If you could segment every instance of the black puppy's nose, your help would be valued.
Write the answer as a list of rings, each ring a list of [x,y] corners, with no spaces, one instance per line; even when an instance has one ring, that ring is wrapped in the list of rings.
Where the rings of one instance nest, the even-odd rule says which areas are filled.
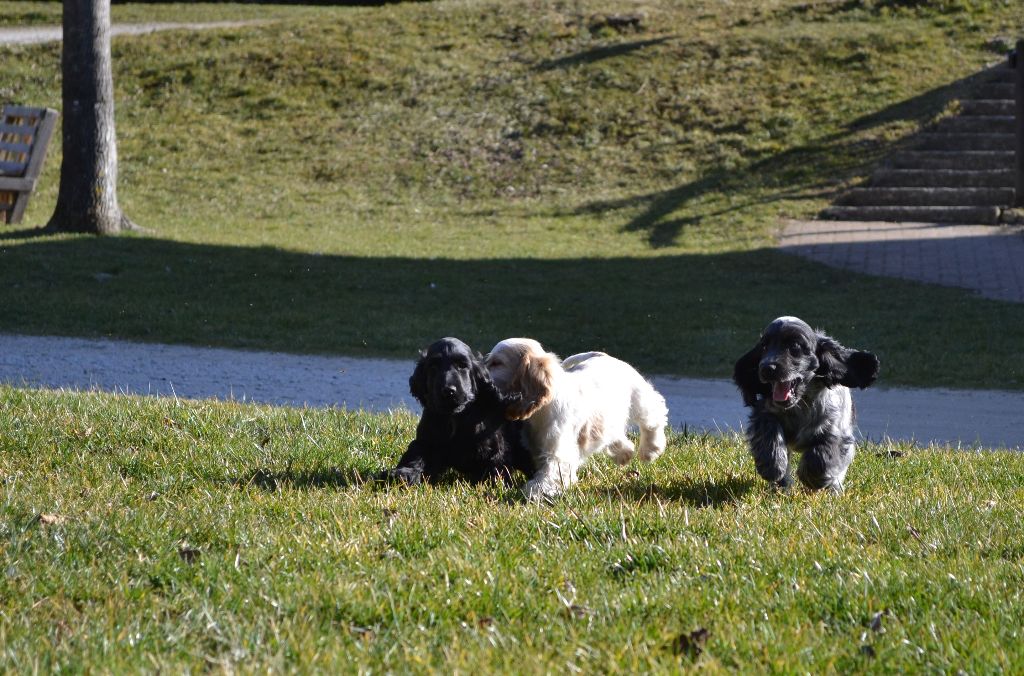
[[[769,381],[774,379],[779,370],[779,364],[775,362],[769,362],[765,363],[762,363],[759,368],[759,375],[762,380]]]

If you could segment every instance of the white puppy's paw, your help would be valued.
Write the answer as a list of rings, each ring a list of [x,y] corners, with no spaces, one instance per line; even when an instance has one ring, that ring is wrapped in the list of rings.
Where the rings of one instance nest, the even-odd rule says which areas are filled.
[[[550,499],[556,496],[562,491],[558,484],[549,481],[545,478],[535,478],[526,482],[522,488],[522,492],[528,501],[539,502]]]
[[[665,450],[667,443],[664,426],[651,430],[641,430],[641,436],[639,454],[642,461],[651,462],[657,459]]]
[[[607,452],[617,464],[622,465],[628,464],[634,456],[635,452],[635,448],[633,444],[627,440],[614,442],[607,447]]]

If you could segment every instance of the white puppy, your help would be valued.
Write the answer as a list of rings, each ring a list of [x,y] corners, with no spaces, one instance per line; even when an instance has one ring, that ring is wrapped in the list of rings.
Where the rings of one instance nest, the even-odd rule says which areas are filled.
[[[591,352],[570,356],[560,363],[556,355],[545,351],[538,341],[525,338],[512,338],[498,342],[484,360],[495,384],[503,393],[520,395],[520,400],[508,407],[507,418],[525,420],[528,444],[534,454],[538,471],[524,486],[523,491],[530,500],[556,495],[576,481],[578,468],[591,455],[605,449],[620,465],[628,462],[634,455],[634,445],[625,434],[630,423],[640,427],[639,454],[644,461],[653,461],[664,451],[666,443],[667,406],[663,397],[630,365],[601,352]]]

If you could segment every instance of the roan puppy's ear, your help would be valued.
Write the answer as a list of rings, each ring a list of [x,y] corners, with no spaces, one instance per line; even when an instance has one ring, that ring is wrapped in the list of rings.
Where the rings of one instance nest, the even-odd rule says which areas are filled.
[[[876,380],[880,369],[880,360],[870,352],[852,350],[843,346],[833,339],[823,334],[818,334],[817,339],[816,355],[820,361],[816,374],[824,379],[828,386],[841,385],[851,388],[866,388]]]
[[[769,386],[761,382],[757,372],[764,351],[763,344],[759,341],[751,350],[742,356],[734,363],[733,380],[740,390],[745,406],[752,406],[756,403],[758,393],[767,398],[770,394]]]
[[[421,351],[420,356],[413,372],[409,379],[410,393],[419,401],[421,405],[426,406],[427,391],[426,372],[426,367],[425,363],[427,351]]]
[[[555,370],[561,367],[553,355],[545,353],[526,352],[522,357],[508,390],[514,395],[506,411],[506,418],[513,420],[523,420],[529,418],[538,410],[549,403],[553,396],[553,382]]]

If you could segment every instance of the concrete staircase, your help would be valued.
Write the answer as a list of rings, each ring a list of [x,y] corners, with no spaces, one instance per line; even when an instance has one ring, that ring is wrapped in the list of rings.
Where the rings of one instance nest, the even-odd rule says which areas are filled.
[[[962,100],[958,114],[943,120],[921,134],[910,148],[895,155],[873,173],[866,183],[845,193],[819,216],[824,219],[856,221],[907,221],[941,223],[996,224],[1014,202],[1014,110],[1014,71],[1005,65],[991,69],[991,79],[976,87],[969,98]]]

